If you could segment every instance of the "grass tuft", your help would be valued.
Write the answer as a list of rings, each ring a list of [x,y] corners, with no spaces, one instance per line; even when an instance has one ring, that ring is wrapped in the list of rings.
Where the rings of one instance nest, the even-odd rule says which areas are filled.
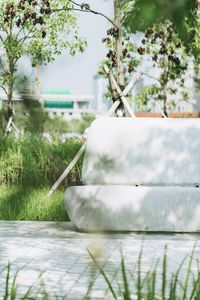
[[[0,136],[0,184],[17,184],[25,187],[30,186],[39,186],[52,185],[58,178],[67,165],[74,157],[82,145],[82,141],[78,139],[70,139],[65,142],[55,139],[50,143],[33,135],[28,135],[28,134],[18,139],[11,137],[5,137]],[[77,166],[70,174],[68,178],[68,184],[72,184],[80,181],[80,177],[82,161],[81,159]]]
[[[195,272],[192,272],[192,266],[195,261],[194,255],[195,253],[195,246],[190,256],[187,268],[184,270],[183,266],[185,265],[187,258],[182,261],[176,272],[171,274],[167,270],[167,248],[165,247],[161,265],[161,269],[159,269],[159,263],[153,264],[145,274],[142,273],[142,249],[139,253],[137,265],[140,266],[139,269],[135,270],[131,273],[131,278],[129,278],[129,270],[125,263],[125,259],[121,251],[121,261],[119,270],[122,280],[122,284],[115,285],[115,280],[109,278],[103,268],[104,265],[100,264],[94,254],[88,249],[88,252],[97,271],[104,279],[110,292],[109,298],[104,298],[102,299],[129,300],[163,300],[164,298],[168,300],[200,300],[200,274],[199,263],[197,260],[197,268]],[[20,287],[17,283],[17,278],[20,270],[13,275],[11,272],[11,265],[10,262],[4,270],[0,271],[0,280],[5,282],[4,291],[0,290],[0,299],[7,300],[15,300],[20,299],[26,300],[30,299],[34,300],[41,299],[45,300],[52,299],[59,300],[67,298],[64,297],[59,297],[55,295],[49,294],[44,282],[42,280],[42,274],[38,277],[39,282],[34,286],[30,286],[24,294],[19,296],[18,292]],[[92,300],[92,289],[95,285],[90,283],[87,294],[83,299]],[[161,280],[161,289],[157,288]],[[185,280],[182,281],[182,275],[185,275]],[[139,278],[140,284],[138,286],[138,278]],[[4,276],[3,274],[6,269],[6,273]]]
[[[107,284],[111,295],[112,295],[115,300],[176,300],[200,300],[200,272],[199,265],[195,274],[192,271],[192,266],[195,261],[194,257],[195,249],[195,245],[190,256],[188,266],[185,272],[184,271],[183,267],[188,257],[183,260],[175,273],[169,273],[167,269],[167,245],[164,250],[161,266],[161,271],[158,267],[159,263],[158,262],[147,271],[146,274],[142,274],[142,259],[143,249],[140,251],[137,262],[138,269],[131,274],[130,278],[127,276],[128,272],[123,255],[121,251],[121,264],[120,272],[123,282],[122,287],[118,282],[117,288],[115,288],[116,285],[111,281],[92,253],[89,252],[94,264],[97,268]],[[182,277],[185,273],[186,279],[182,282]],[[161,283],[161,289],[157,288],[160,281]]]

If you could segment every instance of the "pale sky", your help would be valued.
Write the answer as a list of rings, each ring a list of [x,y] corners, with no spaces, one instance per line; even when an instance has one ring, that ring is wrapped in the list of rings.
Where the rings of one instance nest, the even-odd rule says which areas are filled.
[[[98,64],[104,59],[107,52],[102,42],[102,38],[106,35],[106,30],[111,27],[107,20],[100,16],[87,13],[80,13],[77,15],[79,16],[80,32],[81,36],[85,37],[88,43],[88,46],[83,54],[79,54],[74,57],[70,57],[67,53],[60,56],[52,63],[42,68],[41,77],[41,85],[42,89],[62,89],[66,88],[70,89],[73,94],[92,94],[93,78],[96,74],[98,69]],[[103,1],[105,0],[89,0],[85,1],[90,5],[92,9],[99,11],[112,17],[112,0]]]

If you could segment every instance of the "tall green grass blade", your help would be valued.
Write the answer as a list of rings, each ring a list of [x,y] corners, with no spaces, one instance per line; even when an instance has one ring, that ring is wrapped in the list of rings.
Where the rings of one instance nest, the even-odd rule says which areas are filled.
[[[106,274],[102,268],[97,261],[93,254],[91,253],[89,249],[87,249],[88,252],[93,261],[97,267],[99,271],[105,280],[107,284],[109,289],[115,300],[117,300],[117,296],[113,288],[111,283]]]
[[[127,277],[125,264],[124,259],[124,257],[122,251],[121,252],[121,266],[122,276],[124,285],[124,289],[123,296],[124,294],[124,299],[129,300],[131,300],[131,296],[130,292],[129,285]]]
[[[198,278],[196,284],[195,299],[195,300],[200,299],[200,271],[198,274]]]
[[[168,278],[167,267],[167,247],[165,247],[162,263],[162,268],[161,273],[158,274],[158,264],[152,264],[144,276],[142,272],[142,250],[141,250],[137,261],[138,269],[135,274],[131,279],[131,282],[135,283],[133,291],[129,279],[129,275],[122,251],[121,252],[121,260],[120,265],[117,270],[121,272],[122,280],[122,285],[118,283],[119,290],[116,288],[103,269],[103,267],[97,260],[90,250],[87,250],[93,262],[95,272],[98,271],[103,277],[113,298],[117,300],[119,294],[119,299],[130,300],[138,298],[142,300],[200,300],[200,272],[199,263],[197,260],[197,272],[192,273],[192,263],[194,259],[195,244],[189,259],[187,270],[185,271],[183,284],[180,281],[180,276],[179,276],[187,257],[184,258],[179,266],[177,271]],[[33,290],[33,286],[30,286],[24,295],[19,298],[18,292],[17,277],[19,270],[14,277],[11,274],[11,266],[10,261],[6,267],[5,286],[3,293],[3,297],[0,296],[0,299],[7,300],[36,300],[41,299],[45,300],[52,299],[53,295],[49,295],[46,290],[43,280],[40,285],[34,287],[34,293],[35,297],[30,294]],[[157,281],[158,275],[161,275],[162,283],[162,290],[157,290]],[[91,299],[89,292],[84,299],[87,300]],[[92,291],[93,285],[90,285],[88,290]],[[5,271],[0,270],[0,274]],[[133,298],[132,294],[137,297]],[[42,272],[39,277],[41,279]],[[93,279],[95,273],[93,273]]]
[[[200,282],[196,282],[194,279],[193,284],[193,286],[190,297],[188,297],[189,300],[193,300],[194,298],[194,296],[197,290],[197,284]]]
[[[29,300],[33,298],[30,296],[30,295],[33,288],[32,284],[21,298],[20,300],[25,300],[29,299]]]
[[[169,299],[172,300],[173,300],[175,296],[173,288],[174,284],[174,278],[172,277],[170,281],[169,288],[170,288],[169,295]]]
[[[143,245],[139,254],[138,261],[138,265],[137,263],[138,267],[137,280],[137,298],[138,300],[142,300],[142,285],[141,270],[141,263],[143,252]]]
[[[196,281],[194,277],[193,279],[193,286],[190,297],[189,296],[189,300],[196,300],[200,299],[200,274],[199,263],[197,260],[197,266],[198,270],[197,272],[197,276]]]
[[[152,300],[154,297],[156,285],[156,275],[157,271],[158,259],[157,262],[152,264],[147,272],[147,273],[144,278],[142,284],[142,289],[145,290],[142,293],[143,299],[144,297],[144,293],[145,291],[146,297],[145,299],[150,300]]]
[[[11,295],[10,299],[13,300],[15,300],[17,295],[17,288],[16,281],[18,273],[19,272],[17,272],[14,277],[13,281],[12,282],[11,291]]]
[[[186,300],[189,281],[191,273],[192,262],[194,257],[194,253],[196,246],[196,242],[193,248],[192,253],[190,257],[187,271],[186,277],[183,288],[183,293],[182,300]]]
[[[9,261],[7,268],[6,280],[5,291],[4,298],[2,299],[7,300],[9,296],[9,285],[10,275],[10,271],[11,265]]]
[[[162,270],[162,300],[165,300],[166,298],[166,290],[167,274],[167,246],[165,246],[163,259]]]
[[[91,299],[90,295],[95,282],[95,278],[93,278],[95,277],[91,278],[89,284],[86,295],[85,294],[84,300],[90,300]]]
[[[149,300],[155,299],[156,295],[156,268],[155,268],[152,273],[152,275],[150,281],[151,284],[150,287]]]
[[[145,300],[150,300],[152,299],[151,294],[152,294],[151,291],[152,293],[151,288],[151,273],[148,273],[148,277],[147,275],[144,287],[145,289],[143,293],[143,298],[147,299]]]
[[[89,300],[92,298],[90,297],[94,284],[95,284],[96,276],[96,267],[94,267],[94,263],[91,267],[89,282],[89,283],[86,295],[84,296],[84,300]]]
[[[172,286],[170,288],[170,298],[171,296],[170,300],[176,300],[177,298],[177,288],[179,281],[178,279],[179,277],[180,272],[187,258],[187,255],[181,262],[181,263],[177,271],[176,270],[175,276],[172,276],[171,284],[173,282]]]

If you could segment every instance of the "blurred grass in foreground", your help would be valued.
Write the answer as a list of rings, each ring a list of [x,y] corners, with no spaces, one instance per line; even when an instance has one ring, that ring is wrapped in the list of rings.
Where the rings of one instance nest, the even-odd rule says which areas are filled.
[[[160,259],[151,263],[151,267],[148,269],[143,268],[143,248],[140,252],[135,266],[129,266],[127,267],[123,253],[121,251],[121,261],[117,276],[113,279],[109,272],[105,272],[103,267],[94,254],[89,249],[88,252],[97,270],[102,276],[106,282],[109,293],[109,299],[122,300],[200,300],[200,267],[198,259],[194,257],[196,256],[195,249],[196,245],[195,243],[191,254],[185,257],[175,271],[176,272],[171,272],[168,268],[167,246],[165,246],[163,255]],[[89,286],[85,300],[92,300],[91,296],[94,283],[92,281]]]
[[[120,266],[118,271],[121,279],[110,279],[110,274],[103,270],[102,262],[100,263],[97,257],[88,250],[90,256],[98,274],[104,278],[110,293],[102,299],[129,300],[200,300],[200,271],[198,262],[195,258],[195,245],[192,252],[193,253],[184,258],[182,262],[173,273],[168,270],[168,264],[167,247],[165,247],[164,253],[160,260],[159,267],[158,269],[158,262],[152,264],[150,268],[144,272],[142,256],[142,250],[140,251],[136,265],[127,267],[122,252]],[[7,266],[0,273],[0,285],[5,288],[0,290],[0,297],[4,300],[12,300],[21,299],[25,300],[30,299],[34,300],[41,299],[45,300],[56,299],[54,300],[69,299],[66,297],[60,297],[55,295],[49,294],[44,282],[42,279],[42,273],[38,278],[38,282],[28,288],[23,293],[19,295],[19,291],[20,287],[17,282],[20,270],[12,274],[12,266],[9,262]],[[89,285],[87,294],[82,299],[87,300],[98,299],[91,296],[94,282],[90,282]],[[195,272],[192,264],[196,264]],[[93,277],[92,281],[95,281],[94,275]]]

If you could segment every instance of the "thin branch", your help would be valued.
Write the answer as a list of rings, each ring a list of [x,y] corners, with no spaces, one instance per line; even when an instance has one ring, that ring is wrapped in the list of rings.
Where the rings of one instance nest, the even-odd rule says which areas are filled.
[[[6,71],[6,70],[3,64],[2,59],[0,59],[0,67],[3,71],[4,74]]]
[[[160,83],[162,82],[157,78],[144,72],[140,72],[142,73],[140,74],[155,80],[159,82]]]
[[[17,41],[18,44],[21,43],[23,44],[32,32],[34,27],[32,27],[27,34],[20,39],[18,40]],[[32,36],[31,35],[31,37],[32,37]]]
[[[18,38],[20,34],[23,30],[23,25],[18,31],[16,35],[16,40]]]
[[[7,96],[7,93],[8,95],[7,91],[4,86],[0,86],[1,89],[3,89]]]
[[[2,43],[3,45],[5,42],[2,36],[0,34],[0,40]]]
[[[57,12],[66,10],[70,11],[70,10],[83,12],[87,13],[91,13],[97,15],[99,15],[105,18],[106,19],[115,27],[115,23],[110,18],[104,14],[100,12],[93,10],[89,7],[89,4],[87,8],[85,7],[83,8],[82,4],[80,4],[74,1],[70,0],[68,1],[79,8],[70,7],[66,6],[61,8],[62,9],[56,9],[51,11],[53,12]]]
[[[70,0],[68,1],[75,5],[81,7],[81,4],[78,3],[72,0]]]
[[[124,20],[129,14],[133,13],[130,11],[129,11],[126,13],[125,13],[121,20],[122,25]]]
[[[3,22],[1,25],[1,29],[3,29],[6,33],[7,34],[8,34],[8,30],[7,30],[6,26],[4,26]]]

